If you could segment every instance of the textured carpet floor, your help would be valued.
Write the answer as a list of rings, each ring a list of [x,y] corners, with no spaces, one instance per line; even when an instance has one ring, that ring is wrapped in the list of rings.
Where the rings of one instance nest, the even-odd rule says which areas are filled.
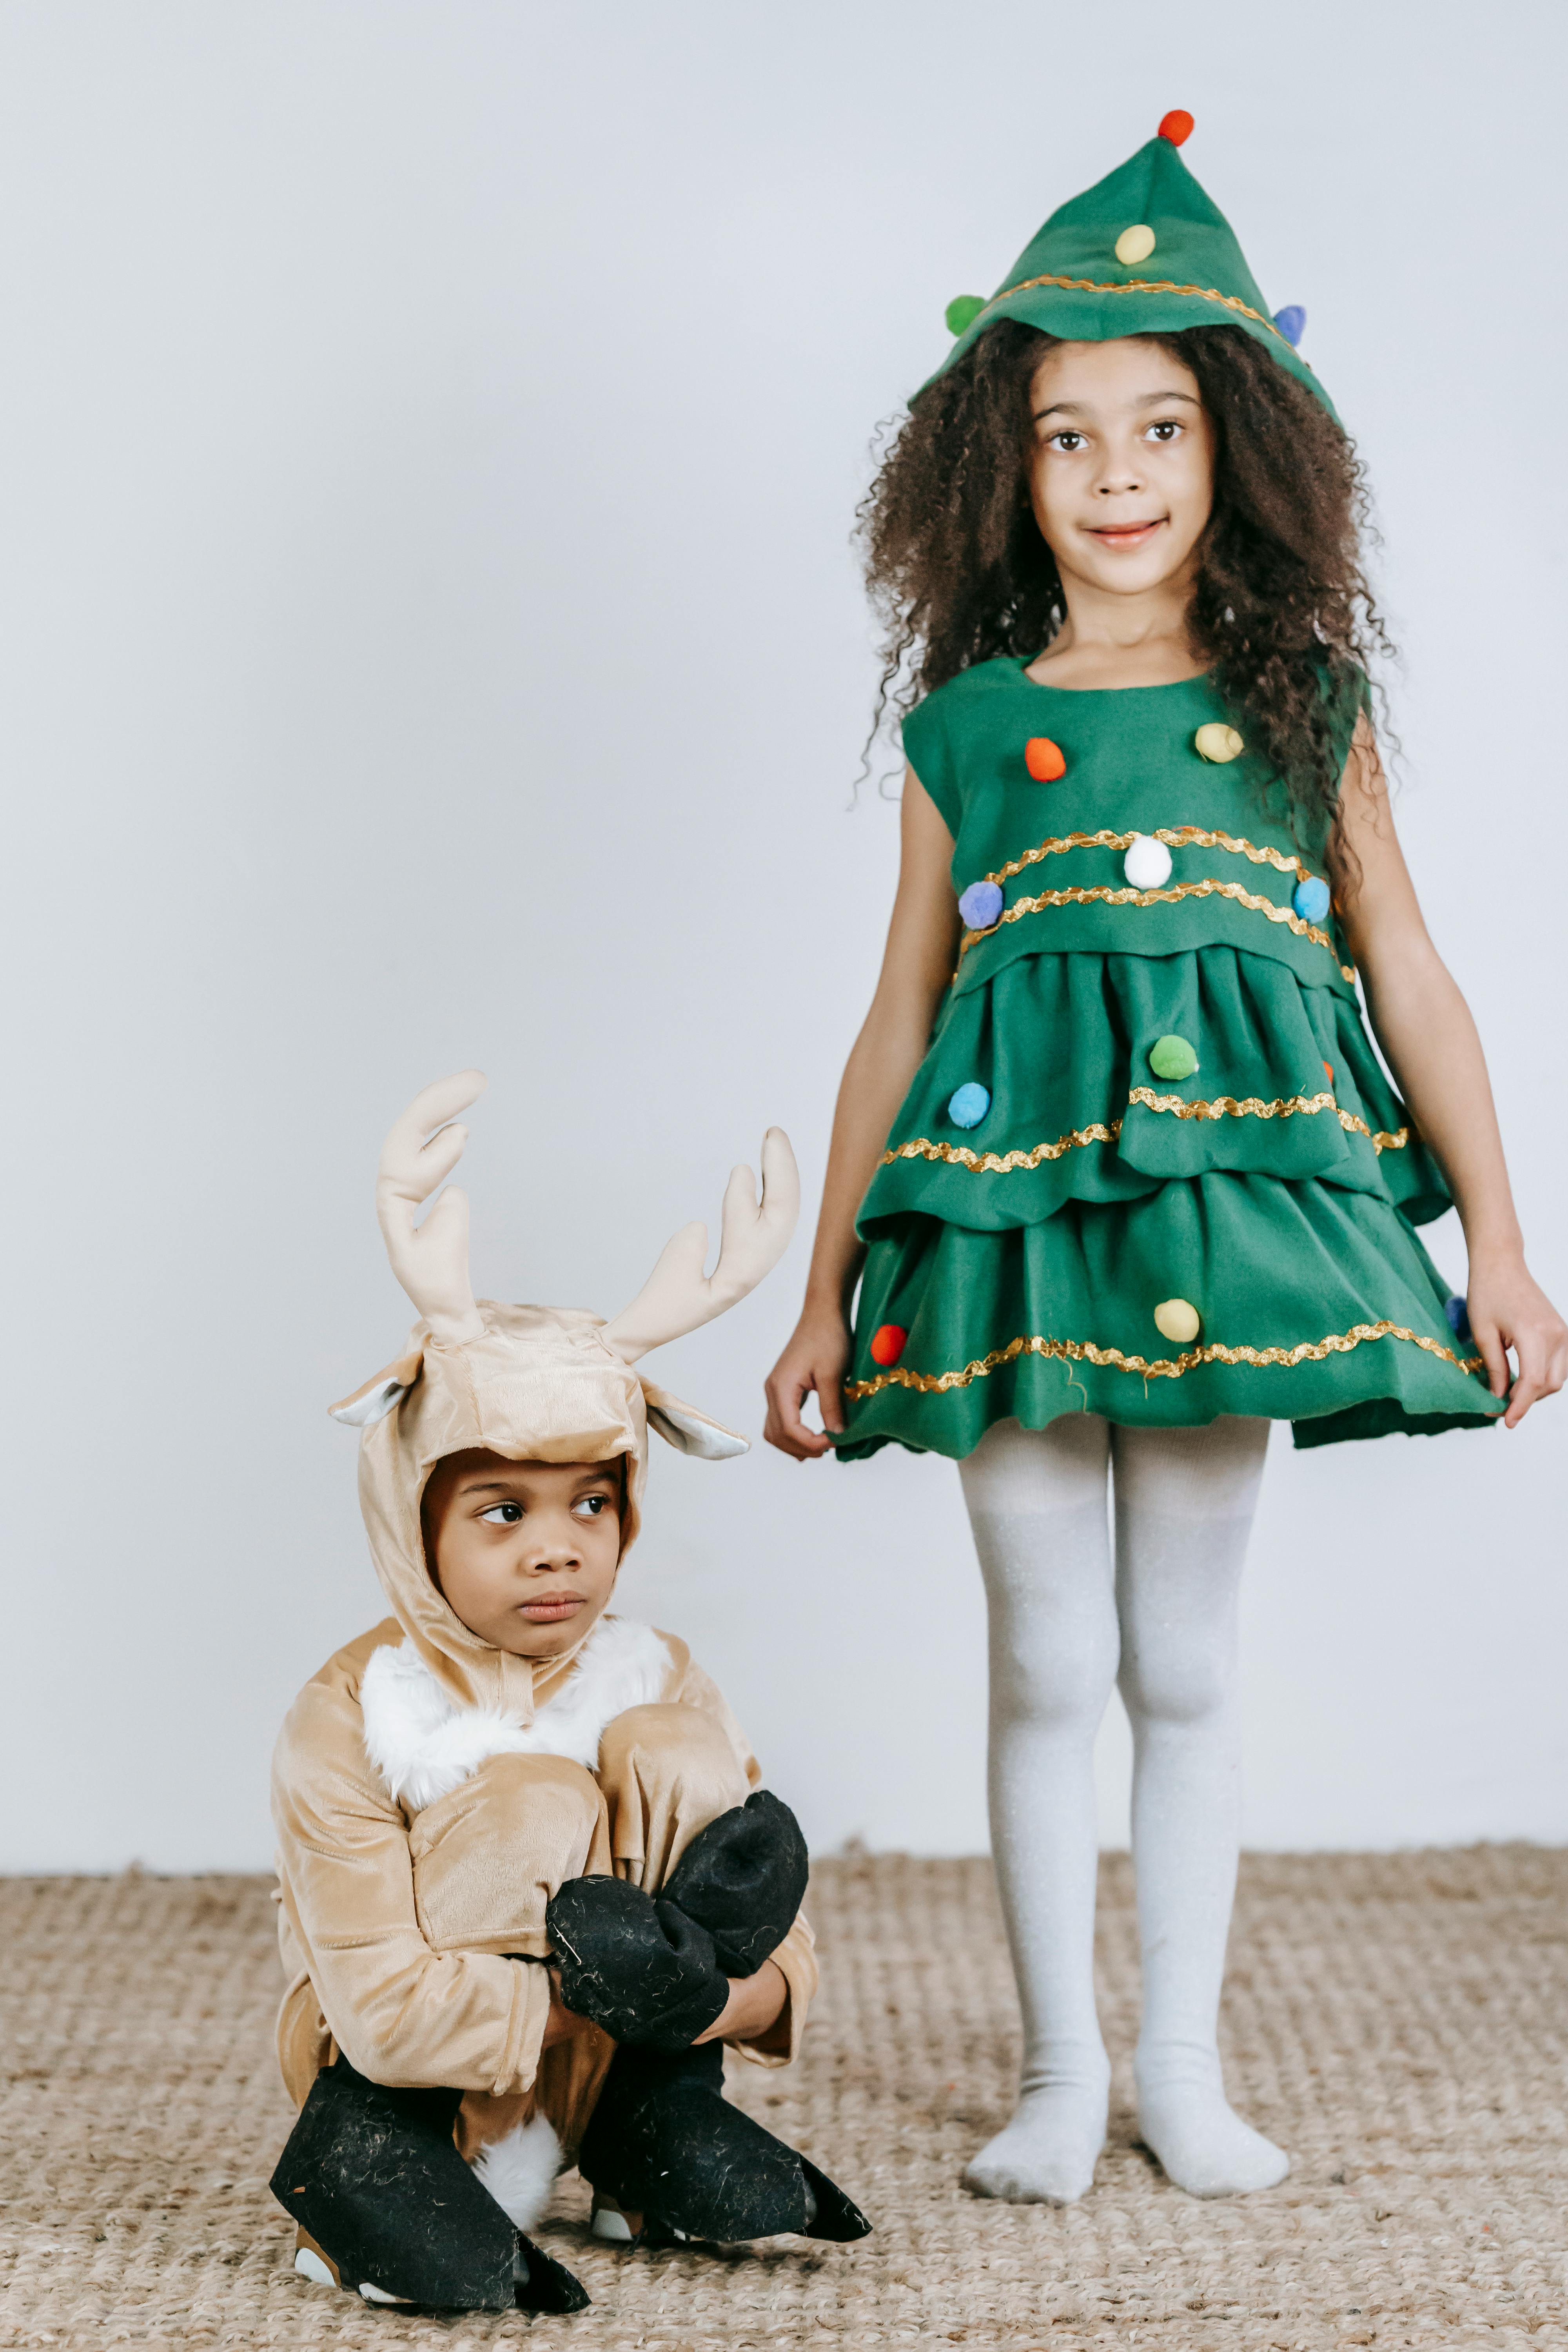
[[[1016,2054],[1016,2008],[986,1864],[851,1858],[822,1864],[812,1901],[826,1958],[825,1996],[794,2075],[738,2070],[744,2101],[839,2178],[874,2215],[877,2235],[842,2250],[784,2241],[720,2257],[619,2253],[586,2240],[582,2185],[564,2180],[541,2237],[585,2279],[595,2307],[574,2320],[413,2317],[374,2312],[292,2273],[290,2232],[264,2186],[289,2125],[268,2042],[279,1979],[266,1882],[248,1878],[0,1881],[6,2086],[0,2132],[0,2344],[466,2348],[503,2341],[589,2352],[744,2352],[751,2347],[1160,2347],[1160,2352],[1293,2352],[1293,2347],[1567,2347],[1568,1853],[1490,1849],[1384,1857],[1254,1859],[1244,1868],[1226,2004],[1228,2079],[1237,2105],[1295,2157],[1283,2187],[1247,2200],[1198,2202],[1173,2189],[1138,2144],[1122,2096],[1136,2014],[1137,1963],[1126,1863],[1106,1863],[1100,1941],[1104,2016],[1120,2070],[1110,2143],[1092,2194],[1072,2211],[981,2203],[958,2185],[963,2159],[1005,2118]]]

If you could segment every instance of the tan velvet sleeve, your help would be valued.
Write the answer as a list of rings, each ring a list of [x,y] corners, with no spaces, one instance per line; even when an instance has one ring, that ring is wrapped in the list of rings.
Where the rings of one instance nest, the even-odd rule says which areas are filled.
[[[538,2066],[551,1994],[546,1969],[495,1955],[435,1951],[418,1929],[407,1825],[364,1757],[358,1700],[330,1666],[300,1694],[286,1721],[273,1759],[272,1798],[284,1911],[332,2035],[355,2068],[373,2080],[405,2087],[443,2085],[504,2095],[529,2088]]]
[[[809,2006],[818,1983],[814,1935],[803,1908],[772,1958],[783,1972],[789,1989],[784,2010],[765,2033],[752,2041],[729,2044],[742,2056],[764,2066],[778,2067],[792,2063],[800,2052]],[[722,1725],[752,1790],[763,1785],[762,1769],[733,1715],[713,1680],[680,1647],[675,1654],[679,1661],[677,1684],[666,1695],[672,1700],[700,1707]]]

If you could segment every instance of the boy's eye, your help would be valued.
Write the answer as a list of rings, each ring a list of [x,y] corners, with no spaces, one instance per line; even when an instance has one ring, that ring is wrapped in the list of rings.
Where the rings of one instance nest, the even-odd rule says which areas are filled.
[[[574,1508],[592,1518],[599,1517],[608,1506],[609,1497],[601,1494],[589,1496],[580,1499]]]
[[[488,1508],[480,1514],[481,1520],[491,1524],[514,1525],[521,1521],[524,1515],[521,1506],[514,1501],[507,1501]]]

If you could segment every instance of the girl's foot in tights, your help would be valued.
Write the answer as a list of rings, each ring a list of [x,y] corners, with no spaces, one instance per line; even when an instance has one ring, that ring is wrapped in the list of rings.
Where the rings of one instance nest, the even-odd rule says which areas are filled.
[[[1226,2099],[1217,2055],[1212,2049],[1174,2045],[1139,2053],[1135,2063],[1140,2134],[1173,2181],[1192,2195],[1208,2198],[1272,2188],[1288,2175],[1290,2162],[1285,2152],[1237,2116]]]
[[[1102,2052],[1083,2053],[1071,2080],[1058,2079],[1024,2093],[1009,2124],[980,2150],[965,2170],[964,2184],[976,2194],[1016,2202],[1076,2203],[1091,2186],[1097,2161],[1106,2137],[1110,2065]]]

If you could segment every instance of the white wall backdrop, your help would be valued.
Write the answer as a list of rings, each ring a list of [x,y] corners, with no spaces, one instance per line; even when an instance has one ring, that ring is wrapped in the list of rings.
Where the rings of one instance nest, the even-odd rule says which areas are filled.
[[[322,1410],[395,1350],[408,1320],[374,1228],[369,1185],[381,1132],[419,1083],[471,1061],[491,1073],[467,1165],[481,1290],[614,1308],[772,1118],[792,1130],[816,1207],[835,1079],[870,989],[895,874],[896,813],[873,794],[847,807],[874,670],[847,533],[873,426],[933,364],[950,295],[991,287],[1047,210],[1122,158],[1178,103],[1198,117],[1188,159],[1235,223],[1270,301],[1306,304],[1307,348],[1363,445],[1380,500],[1407,773],[1402,822],[1433,923],[1484,1025],[1538,1274],[1564,1295],[1563,1072],[1561,11],[1432,5],[1045,8],[892,0],[561,8],[534,0],[11,0],[0,16],[0,615],[6,818],[5,1784],[0,1867],[263,1865],[268,1751],[289,1697],[331,1648],[381,1613],[355,1509],[353,1442]],[[1280,1847],[1568,1835],[1563,1407],[1521,1432],[1275,1454],[1247,1613],[1250,1841]],[[982,1604],[951,1466],[930,1459],[801,1467],[765,1451],[717,1468],[662,1456],[626,1604],[684,1633],[718,1674],[815,1841],[963,1852],[984,1844]],[[662,1377],[754,1431],[763,1374],[795,1316],[807,1236],[745,1309],[673,1352]],[[1123,1835],[1127,1761],[1119,1716],[1105,1732],[1105,1835]]]

